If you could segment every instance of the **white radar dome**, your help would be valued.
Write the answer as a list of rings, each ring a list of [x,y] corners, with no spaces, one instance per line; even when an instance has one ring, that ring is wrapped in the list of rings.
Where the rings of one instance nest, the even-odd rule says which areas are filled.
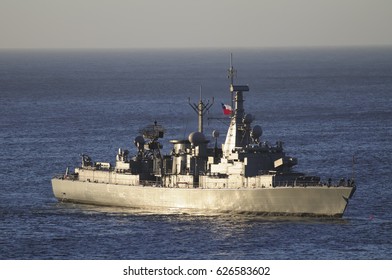
[[[252,130],[251,132],[251,136],[253,139],[257,139],[262,136],[262,130],[261,126],[257,125],[255,125]]]
[[[243,123],[248,124],[252,123],[252,122],[254,119],[253,115],[251,114],[246,114],[243,119]]]
[[[197,146],[205,142],[205,137],[203,133],[199,132],[193,132],[189,135],[188,139],[191,143],[192,145]]]
[[[135,146],[139,148],[142,147],[145,143],[145,138],[144,140],[143,136],[140,135],[138,136],[134,139],[134,144],[137,145]]]

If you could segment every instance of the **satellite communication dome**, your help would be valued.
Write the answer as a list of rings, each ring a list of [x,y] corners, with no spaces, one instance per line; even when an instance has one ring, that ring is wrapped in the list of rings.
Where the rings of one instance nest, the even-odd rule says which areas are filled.
[[[253,139],[257,139],[262,136],[262,130],[261,126],[257,125],[255,125],[252,130],[251,132],[251,136]]]
[[[246,114],[243,119],[243,123],[248,124],[250,124],[254,119],[253,115],[251,114]]]
[[[193,132],[189,135],[188,139],[191,143],[192,145],[197,146],[205,142],[205,137],[203,133],[199,132]]]
[[[219,131],[215,130],[213,130],[212,134],[213,138],[218,138],[220,134]]]
[[[143,146],[145,143],[145,138],[144,140],[143,136],[140,135],[138,136],[134,139],[134,143],[138,148],[143,147]]]

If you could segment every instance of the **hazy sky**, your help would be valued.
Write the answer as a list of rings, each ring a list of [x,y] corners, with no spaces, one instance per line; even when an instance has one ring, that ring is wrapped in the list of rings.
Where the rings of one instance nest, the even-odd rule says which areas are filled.
[[[388,45],[392,45],[392,0],[208,0],[0,0],[0,48],[137,48],[186,47],[229,47],[302,46]]]

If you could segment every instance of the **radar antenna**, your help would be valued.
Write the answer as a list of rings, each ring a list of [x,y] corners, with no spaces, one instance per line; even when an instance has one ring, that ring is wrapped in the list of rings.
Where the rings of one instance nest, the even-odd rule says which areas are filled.
[[[208,99],[207,103],[203,103],[202,96],[202,86],[200,86],[200,96],[199,103],[197,104],[193,103],[193,105],[190,101],[190,98],[188,98],[188,102],[189,104],[194,110],[198,115],[198,132],[203,132],[203,125],[204,113],[209,110],[214,103],[214,98],[212,98],[212,102],[211,105],[209,100]]]
[[[233,64],[233,55],[231,52],[230,57],[230,68],[228,70],[228,77],[230,80],[230,86],[234,84],[234,77],[238,76],[237,75],[237,70],[234,69]]]
[[[162,125],[158,125],[156,120],[153,125],[148,125],[145,127],[139,130],[139,133],[143,135],[143,137],[149,139],[150,141],[146,143],[144,143],[144,138],[143,141],[140,137],[140,141],[136,141],[139,151],[139,155],[143,155],[145,158],[156,159],[161,159],[161,155],[160,150],[164,147],[159,143],[158,138],[163,138],[165,130]],[[144,148],[141,146],[144,145]]]
[[[155,120],[153,125],[148,125],[145,127],[139,130],[139,133],[143,135],[143,137],[152,140],[156,140],[159,138],[163,138],[165,130],[162,125],[158,125],[156,120]]]
[[[230,88],[234,85],[234,78],[237,77],[237,70],[234,69],[233,64],[233,55],[234,54],[230,53],[230,66],[228,70],[228,77],[230,80]],[[231,107],[234,108],[234,99],[233,92],[230,89],[230,91],[231,93]]]

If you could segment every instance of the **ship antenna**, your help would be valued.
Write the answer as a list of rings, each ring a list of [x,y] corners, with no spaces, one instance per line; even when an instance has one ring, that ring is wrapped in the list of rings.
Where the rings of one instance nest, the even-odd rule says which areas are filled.
[[[234,77],[236,77],[237,71],[234,69],[233,64],[233,55],[234,54],[230,53],[230,68],[228,70],[228,78],[230,79],[230,83],[231,101],[231,107],[234,108],[234,103],[233,91],[231,91],[231,87],[233,86],[234,82]]]
[[[194,110],[198,115],[198,131],[202,133],[203,131],[203,125],[204,113],[208,110],[210,109],[214,102],[214,98],[213,97],[211,105],[209,99],[205,104],[202,99],[202,86],[200,86],[200,96],[199,103],[197,104],[193,103],[193,105],[190,101],[190,98],[188,98],[188,102],[189,104]]]
[[[236,76],[236,71],[233,66],[233,55],[234,54],[230,53],[230,68],[228,70],[228,77],[230,80],[230,86],[233,85],[234,81],[234,77]]]

